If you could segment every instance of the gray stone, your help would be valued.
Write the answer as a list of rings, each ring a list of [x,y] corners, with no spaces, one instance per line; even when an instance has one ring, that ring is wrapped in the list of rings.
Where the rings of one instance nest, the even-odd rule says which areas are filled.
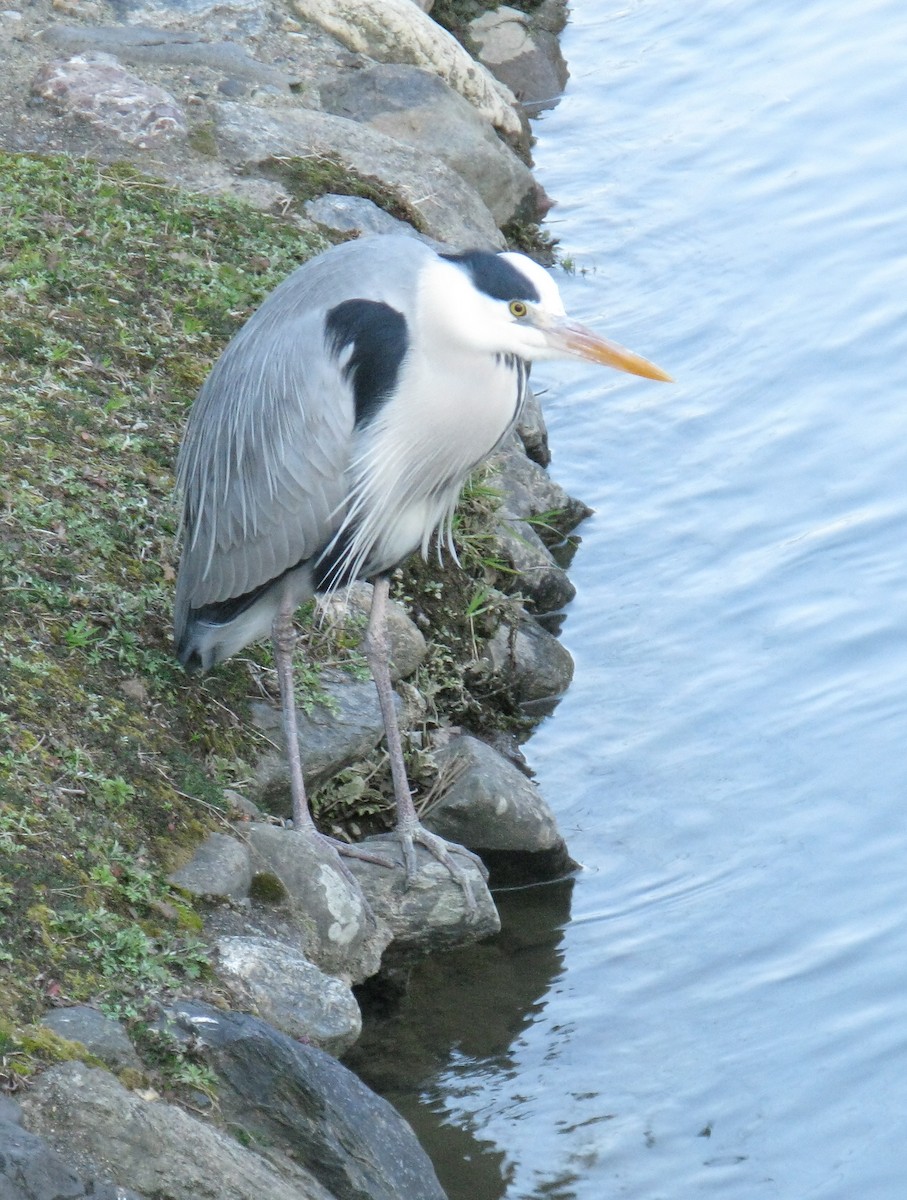
[[[419,668],[427,653],[427,645],[424,635],[409,615],[405,607],[397,601],[389,600],[387,606],[387,629],[390,648],[390,666],[392,679],[396,681],[410,676]],[[371,608],[373,589],[371,583],[357,582],[350,587],[321,602],[321,609],[327,621],[345,621],[352,617],[358,620],[363,636]]]
[[[92,1054],[113,1069],[118,1070],[127,1067],[138,1069],[143,1065],[123,1027],[119,1022],[86,1005],[79,1005],[75,1007],[52,1009],[42,1018],[42,1023],[64,1038],[80,1043]]]
[[[471,43],[477,48],[479,61],[512,90],[518,100],[533,114],[556,105],[561,97],[569,75],[557,38],[549,31],[532,27],[528,14],[503,4],[494,11],[486,12],[468,24],[468,33]]]
[[[275,874],[286,889],[293,925],[299,932],[300,948],[306,957],[328,974],[348,982],[360,982],[376,973],[380,966],[381,956],[391,939],[391,932],[383,921],[376,919],[359,888],[343,873],[336,853],[323,841],[294,831],[263,824],[251,824],[248,829],[250,845],[264,867]]]
[[[327,975],[297,951],[276,941],[260,937],[222,937],[215,944],[217,974],[228,986],[235,1000],[244,1007],[250,1007],[271,1024],[292,1037],[314,1044],[334,1055],[340,1055],[354,1043],[361,1033],[362,1023],[358,1005],[350,989],[339,980]]]
[[[442,162],[354,121],[303,108],[271,110],[229,103],[216,103],[211,106],[220,153],[237,168],[245,171],[278,170],[280,161],[307,156],[333,161],[366,179],[373,179],[415,212],[430,236],[456,247],[503,248],[504,241],[489,210],[476,191]]]
[[[516,109],[512,93],[478,62],[449,34],[408,0],[292,0],[291,7],[303,18],[314,22],[353,51],[379,61],[407,64],[433,71],[466,99],[509,140],[516,142],[524,138],[525,132],[522,115]]]
[[[519,592],[538,615],[557,612],[574,598],[576,590],[566,573],[558,564],[533,527],[509,513],[503,506],[499,511],[494,541],[496,551],[507,562],[514,572],[513,589]]]
[[[33,80],[32,88],[36,94],[137,148],[146,149],[158,142],[187,132],[186,119],[173,96],[155,85],[147,83],[130,73],[112,56],[102,53],[90,53],[52,62],[41,68]]]
[[[251,857],[247,845],[238,839],[220,833],[211,833],[196,849],[192,859],[169,876],[169,882],[194,896],[216,900],[239,899],[248,896],[252,877]]]
[[[368,68],[344,72],[320,89],[321,106],[327,111],[361,123],[444,162],[479,193],[500,227],[515,219],[530,221],[537,220],[552,206],[526,165],[503,143],[490,126],[467,101],[432,72],[400,64],[376,64]]]
[[[505,680],[517,701],[523,704],[554,701],[564,694],[572,681],[574,669],[573,659],[561,642],[528,615],[514,624],[502,623],[485,645],[484,654],[492,674]]]
[[[175,26],[180,28],[187,23],[203,24],[207,28],[213,20],[221,25],[225,24],[246,34],[257,34],[265,27],[268,10],[262,0],[110,0],[111,6],[118,16],[134,24],[138,22],[149,22],[156,27]]]
[[[361,235],[402,234],[420,239],[437,246],[442,245],[418,233],[411,225],[394,217],[367,198],[328,193],[305,203],[303,207],[307,217],[325,228],[338,233],[354,233]]]
[[[230,1137],[175,1106],[146,1100],[125,1088],[108,1072],[75,1061],[54,1065],[37,1078],[22,1103],[27,1124],[74,1158],[102,1165],[107,1172],[150,1195],[176,1200],[295,1200],[332,1200],[331,1195],[307,1170],[283,1158],[280,1170]],[[78,1196],[81,1192],[60,1190],[53,1197]]]
[[[446,773],[452,781],[422,818],[426,828],[477,851],[491,850],[539,853],[549,852],[563,845],[554,816],[535,784],[513,765],[486,744],[471,736],[464,735],[452,739],[447,747],[437,753],[437,762],[443,778]]]
[[[74,1200],[90,1196],[94,1200],[142,1200],[138,1193],[97,1179],[86,1178],[70,1169],[62,1157],[43,1139],[22,1126],[22,1111],[18,1104],[3,1096],[0,1100],[0,1197],[4,1200]]]
[[[516,432],[522,443],[527,456],[542,467],[547,467],[551,460],[547,429],[541,404],[537,396],[530,390],[525,402],[516,428]]]
[[[591,509],[581,501],[572,497],[539,464],[528,457],[516,437],[512,437],[498,450],[490,461],[492,472],[490,483],[502,493],[504,509],[513,516],[524,519],[544,516],[547,528],[558,535],[564,535],[592,513]]]
[[[375,686],[371,680],[356,680],[339,672],[322,677],[322,687],[328,702],[312,706],[310,713],[300,709],[297,714],[300,752],[307,786],[313,788],[331,778],[347,766],[367,756],[383,737],[384,729]],[[263,755],[256,767],[256,779],[260,798],[269,809],[278,814],[290,814],[289,770],[286,756],[281,709],[267,702],[254,702],[251,706],[253,721],[278,748]]]
[[[287,1148],[297,1160],[305,1163],[337,1200],[446,1200],[431,1164],[409,1126],[388,1103],[371,1092],[353,1073],[322,1051],[289,1038],[254,1017],[220,1011],[205,1005],[184,1001],[171,1005],[170,1016],[205,1042],[207,1060],[218,1073],[221,1112],[229,1123],[259,1142]]]
[[[44,33],[45,40],[70,53],[106,52],[127,63],[209,68],[239,79],[288,91],[295,80],[284,72],[254,58],[246,49],[232,42],[209,40],[204,34],[191,31],[171,31],[140,25],[116,26],[78,26],[52,25]]]
[[[416,847],[418,873],[407,887],[403,855],[399,840],[393,833],[365,839],[362,845],[376,850],[397,864],[393,870],[355,859],[349,863],[375,913],[390,926],[394,937],[392,948],[406,956],[419,956],[467,944],[499,931],[500,920],[486,883],[487,873],[454,844],[448,848],[467,878],[476,902],[475,912],[468,908],[462,886],[454,880],[447,868],[422,847]]]

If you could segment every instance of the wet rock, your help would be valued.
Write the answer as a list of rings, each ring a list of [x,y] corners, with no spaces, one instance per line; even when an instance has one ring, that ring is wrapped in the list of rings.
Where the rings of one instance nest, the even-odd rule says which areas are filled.
[[[442,162],[354,121],[303,108],[268,110],[238,104],[218,103],[211,106],[220,153],[241,171],[270,172],[281,177],[287,163],[298,157],[323,158],[383,186],[413,212],[431,237],[458,247],[503,248],[504,240],[480,195]],[[410,0],[403,0],[417,13]]]
[[[33,79],[32,88],[35,94],[127,143],[141,149],[147,149],[156,143],[187,132],[186,118],[174,98],[166,91],[131,74],[113,57],[104,53],[89,53],[51,63],[41,68]]]
[[[565,693],[573,678],[574,664],[570,654],[560,641],[527,615],[515,623],[502,623],[485,645],[485,658],[493,675],[505,680],[518,702],[534,711],[546,711]]]
[[[278,877],[285,889],[293,927],[298,931],[301,952],[326,973],[347,982],[360,982],[377,972],[384,951],[391,939],[391,932],[383,921],[375,917],[361,892],[343,873],[334,851],[321,841],[297,832],[264,824],[252,824],[247,828],[250,845],[261,865]]]
[[[446,773],[451,782],[423,817],[425,826],[443,837],[460,843],[480,853],[485,850],[547,853],[564,845],[553,814],[534,783],[516,767],[483,742],[470,735],[452,738],[447,747],[437,753],[437,763],[443,777]]]
[[[314,705],[309,713],[300,709],[297,714],[300,750],[307,784],[312,789],[370,753],[382,738],[384,728],[374,683],[370,680],[355,680],[340,672],[322,677],[321,683],[327,702]],[[277,814],[290,814],[289,769],[287,763],[281,711],[275,704],[256,702],[251,705],[252,718],[257,726],[274,744],[276,749],[263,755],[256,766],[256,779],[259,796],[266,807]]]
[[[177,1107],[147,1100],[128,1090],[107,1072],[75,1061],[52,1066],[36,1080],[22,1104],[28,1128],[47,1137],[57,1149],[81,1161],[102,1164],[120,1186],[133,1185],[143,1193],[178,1200],[296,1200],[332,1200],[330,1193],[306,1170],[284,1158],[280,1170],[230,1137]],[[59,1188],[53,1198],[83,1194]],[[131,1195],[119,1189],[108,1192],[109,1197]]]
[[[238,839],[220,833],[211,833],[196,849],[192,859],[182,867],[170,874],[169,882],[194,896],[214,900],[241,899],[248,896],[253,874],[250,853],[247,845]]]
[[[455,845],[450,845],[450,851],[468,878],[476,903],[476,911],[469,911],[462,886],[452,878],[448,869],[421,847],[416,848],[418,873],[408,887],[400,842],[392,833],[366,839],[362,844],[395,862],[394,870],[353,859],[349,864],[373,910],[393,931],[392,949],[405,956],[419,956],[467,944],[499,931],[501,922],[486,884],[487,873]]]
[[[86,1005],[79,1005],[68,1008],[51,1009],[42,1019],[42,1023],[64,1038],[81,1044],[93,1055],[115,1071],[125,1068],[141,1069],[141,1061],[123,1027],[119,1022]]]
[[[419,668],[427,653],[427,644],[424,636],[403,605],[390,599],[387,604],[387,630],[390,647],[391,673],[393,681],[409,677]],[[323,600],[320,607],[326,621],[348,621],[351,617],[358,620],[363,637],[372,603],[373,589],[370,583],[358,582],[343,591]]]
[[[8,1098],[0,1098],[0,1196],[7,1200],[75,1200],[89,1196],[96,1200],[142,1200],[138,1193],[99,1179],[86,1178],[70,1169],[62,1157],[42,1138],[24,1128],[22,1124],[23,1114],[20,1106]]]
[[[569,73],[556,36],[547,30],[533,27],[527,14],[504,4],[493,11],[488,11],[468,24],[470,42],[477,48],[479,61],[490,70],[495,77],[509,87],[519,101],[533,114],[556,105],[562,95]]]
[[[178,1002],[169,1009],[172,1019],[206,1043],[206,1059],[220,1077],[219,1099],[222,1113],[233,1128],[262,1143],[286,1148],[298,1161],[306,1163],[330,1194],[340,1200],[445,1200],[431,1164],[409,1126],[388,1103],[371,1092],[353,1073],[322,1051],[289,1038],[255,1017],[225,1012],[192,1002]]]
[[[458,42],[409,0],[292,0],[292,8],[303,18],[314,22],[353,51],[379,61],[406,64],[432,71],[473,105],[485,119],[513,142],[525,141],[525,129],[521,115],[516,110],[512,93],[480,64],[476,62]]]
[[[320,88],[321,107],[331,113],[360,122],[417,150],[435,156],[466,180],[480,195],[500,227],[515,219],[532,221],[540,218],[551,205],[527,167],[501,140],[471,104],[431,71],[398,64],[377,64],[369,68],[345,72]]]
[[[362,1023],[358,1005],[350,989],[339,980],[327,975],[297,951],[279,942],[261,937],[222,937],[215,944],[217,975],[227,984],[238,1007],[252,1008],[269,1023],[290,1036],[313,1044],[334,1055],[340,1055],[354,1043],[361,1033]]]
[[[146,63],[160,66],[203,67],[222,72],[231,77],[288,92],[295,80],[279,69],[255,59],[245,48],[232,42],[211,40],[202,33],[189,30],[169,31],[143,25],[83,26],[52,25],[44,33],[44,40],[70,53],[110,53],[121,61],[133,65]]]

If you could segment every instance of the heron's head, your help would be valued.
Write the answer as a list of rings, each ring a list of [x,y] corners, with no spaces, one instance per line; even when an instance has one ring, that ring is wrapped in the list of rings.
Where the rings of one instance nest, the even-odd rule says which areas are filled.
[[[556,283],[545,269],[521,253],[469,252],[441,257],[439,267],[426,278],[422,298],[434,329],[456,341],[462,348],[516,355],[528,362],[575,357],[655,380],[671,381],[671,377],[648,360],[603,337],[567,316]]]

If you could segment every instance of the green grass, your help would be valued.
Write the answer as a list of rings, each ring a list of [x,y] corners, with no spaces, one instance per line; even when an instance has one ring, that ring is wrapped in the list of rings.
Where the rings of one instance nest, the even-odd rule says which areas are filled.
[[[223,810],[222,789],[256,751],[255,735],[235,711],[244,707],[250,679],[242,664],[232,664],[201,684],[188,681],[172,657],[170,643],[175,521],[172,468],[188,406],[224,342],[283,276],[317,249],[292,226],[228,201],[186,196],[123,168],[0,154],[0,563],[0,1010],[34,1020],[48,995],[117,997],[173,984],[199,964],[190,942],[196,919],[164,883],[164,874]]]
[[[275,688],[268,646],[254,647],[200,681],[188,679],[171,655],[170,630],[177,518],[172,498],[173,466],[188,407],[226,340],[292,268],[319,249],[292,224],[227,200],[186,195],[124,168],[0,153],[0,567],[0,1012],[14,1028],[36,1020],[49,1002],[93,1000],[118,1013],[135,1014],[155,992],[192,985],[206,970],[197,916],[165,879],[208,829],[224,827],[224,789],[247,781],[262,744],[249,717],[248,699]],[[463,668],[493,624],[512,582],[496,557],[487,529],[497,498],[478,482],[455,526],[464,570],[413,561],[395,584],[432,631],[429,659],[416,681],[426,699],[426,726],[457,722],[479,730],[517,719],[503,697],[482,695]],[[380,825],[388,809],[389,782],[381,754],[322,789],[316,800],[327,823]],[[307,633],[300,661],[337,662],[361,674],[355,628],[324,635],[315,621]],[[303,703],[319,698],[318,672],[308,664],[299,677]],[[426,771],[416,750],[411,763],[416,783]]]

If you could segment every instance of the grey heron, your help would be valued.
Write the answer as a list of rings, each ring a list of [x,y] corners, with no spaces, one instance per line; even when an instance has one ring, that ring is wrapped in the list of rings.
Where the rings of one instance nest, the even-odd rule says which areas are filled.
[[[424,845],[465,887],[465,878],[442,842],[420,825],[408,785],[389,671],[385,617],[391,571],[415,550],[426,552],[434,533],[450,542],[451,518],[465,480],[515,426],[525,397],[530,363],[539,359],[579,358],[655,379],[670,379],[661,369],[567,318],[556,284],[546,270],[520,253],[441,253],[410,237],[389,235],[339,244],[296,269],[268,298],[228,344],[203,385],[189,418],[178,462],[182,545],[175,604],[175,644],[182,664],[207,670],[261,637],[273,636],[290,773],[294,828],[315,835],[300,760],[293,683],[294,612],[315,593],[335,591],[360,578],[373,580],[374,590],[365,646],[384,720],[407,877],[416,871],[414,844]]]

